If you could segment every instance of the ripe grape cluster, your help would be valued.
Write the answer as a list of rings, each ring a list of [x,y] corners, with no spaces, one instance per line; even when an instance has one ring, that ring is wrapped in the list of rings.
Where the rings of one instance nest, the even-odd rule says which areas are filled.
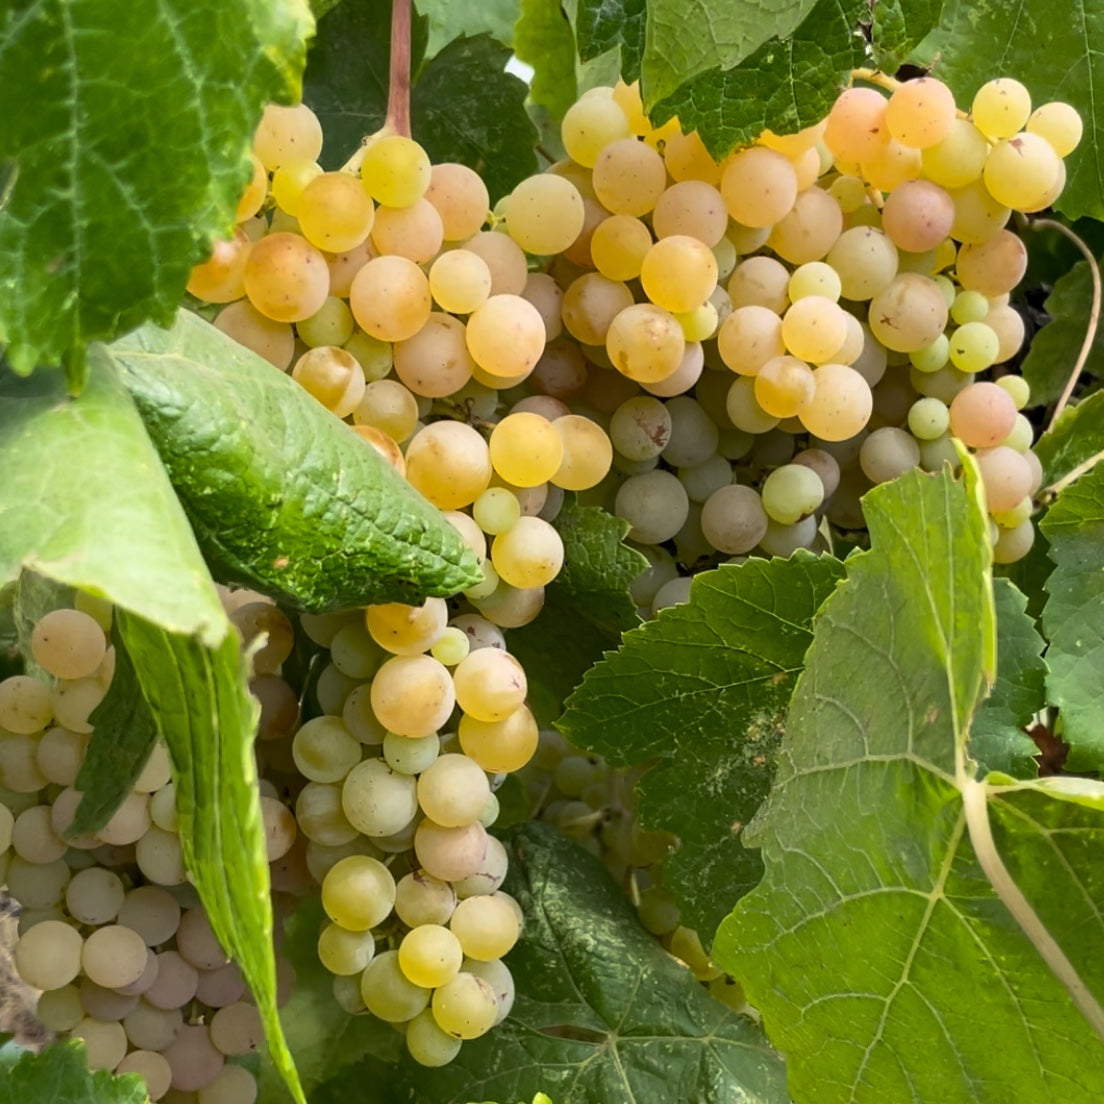
[[[106,694],[114,673],[114,650],[109,641],[111,606],[80,594],[75,607],[52,610],[37,621],[30,639],[31,655],[41,673],[11,676],[0,683],[0,862],[9,893],[22,906],[13,961],[23,981],[40,992],[36,1014],[43,1025],[60,1036],[83,1039],[90,1067],[142,1075],[151,1099],[206,1104],[249,1104],[257,1096],[253,1074],[231,1060],[254,1052],[263,1042],[263,1028],[240,972],[216,940],[183,864],[168,756],[158,743],[126,799],[98,833],[70,838],[67,834],[83,795],[74,787],[94,729],[88,717]],[[267,796],[262,801],[274,884],[281,884],[279,864],[296,838],[295,818],[281,803]],[[292,981],[286,961],[277,971],[285,997]]]

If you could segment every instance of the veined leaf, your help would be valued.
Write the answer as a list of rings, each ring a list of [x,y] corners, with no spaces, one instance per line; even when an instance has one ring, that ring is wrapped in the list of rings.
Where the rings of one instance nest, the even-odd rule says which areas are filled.
[[[264,1023],[272,1058],[299,1104],[306,1103],[285,1041],[276,1006],[276,981],[266,845],[258,798],[253,743],[259,706],[248,690],[247,661],[240,656],[238,637],[229,632],[217,648],[207,648],[192,637],[171,633],[143,618],[117,610],[118,631],[133,664],[135,676],[168,749],[171,760],[179,828],[185,863],[204,905],[212,929],[229,955],[239,964]]]
[[[292,102],[297,98],[306,42],[313,24],[307,0],[91,0],[75,5],[61,0],[15,0],[0,7],[0,87],[21,90],[19,110],[6,111],[0,129],[0,343],[8,344],[8,359],[20,373],[67,358],[74,387],[83,379],[83,349],[90,341],[110,339],[150,318],[167,322],[176,308],[192,265],[204,259],[214,239],[230,231],[238,197],[248,178],[251,135],[266,101]]]
[[[758,883],[763,868],[758,852],[744,848],[741,832],[770,789],[783,714],[812,636],[812,618],[842,575],[842,564],[831,558],[801,552],[788,560],[751,559],[696,576],[689,603],[662,611],[658,618],[627,634],[620,650],[592,668],[571,698],[559,726],[573,743],[622,765],[660,760],[637,785],[641,816],[647,828],[674,831],[681,845],[665,862],[664,883],[677,895],[688,925],[695,928],[706,945],[735,900]]]
[[[420,600],[426,594],[451,595],[480,578],[475,560],[454,529],[375,452],[292,380],[191,313],[181,312],[172,331],[146,327],[113,345],[110,351],[123,381],[130,390],[213,570],[225,579],[246,583],[301,609],[324,611],[390,600]]]
[[[521,0],[519,16],[515,32],[514,48],[518,59],[533,67],[534,72],[529,95],[533,103],[547,109],[553,120],[559,120],[577,98],[576,47],[574,35],[560,0]]]
[[[417,8],[428,20],[427,54],[431,57],[460,35],[489,34],[506,46],[513,46],[513,29],[518,16],[518,0],[487,0],[477,5],[458,4],[451,0],[418,0]]]
[[[1043,630],[1049,639],[1047,701],[1060,709],[1062,739],[1070,745],[1069,770],[1101,770],[1104,766],[1104,704],[1100,692],[1100,673],[1104,668],[1104,466],[1098,465],[1062,491],[1041,523],[1055,566],[1045,586],[1049,596],[1042,615]]]
[[[51,1045],[37,1053],[25,1051],[12,1063],[0,1063],[0,1104],[103,1104],[147,1104],[149,1098],[144,1081],[136,1075],[114,1076],[106,1070],[89,1071],[82,1042],[70,1041]]]
[[[1034,450],[1044,469],[1044,485],[1054,484],[1104,449],[1104,392],[1098,391],[1073,405],[1068,406],[1062,411],[1053,427],[1042,435],[1034,446]]]
[[[577,0],[575,16],[575,32],[580,58],[584,61],[591,61],[614,47],[620,47],[620,68],[624,80],[631,83],[640,77],[641,63],[645,50],[645,39],[649,5],[643,0]]]
[[[987,520],[975,485],[915,472],[870,491],[864,501],[873,547],[847,560],[847,580],[824,605],[789,712],[775,786],[748,834],[762,850],[765,878],[723,924],[713,951],[717,962],[740,976],[773,1041],[786,1053],[795,1104],[916,1104],[1048,1099],[1088,1104],[1104,1092],[1099,998],[1104,991],[1104,903],[1093,863],[1104,836],[1104,785],[1083,780],[976,782],[965,754],[971,720],[993,674],[996,655]]]

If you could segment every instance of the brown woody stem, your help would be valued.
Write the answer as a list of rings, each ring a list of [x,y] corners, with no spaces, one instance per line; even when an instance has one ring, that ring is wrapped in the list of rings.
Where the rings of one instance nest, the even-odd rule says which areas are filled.
[[[406,137],[411,137],[410,115],[411,61],[411,0],[393,0],[392,5],[388,107],[384,130]]]

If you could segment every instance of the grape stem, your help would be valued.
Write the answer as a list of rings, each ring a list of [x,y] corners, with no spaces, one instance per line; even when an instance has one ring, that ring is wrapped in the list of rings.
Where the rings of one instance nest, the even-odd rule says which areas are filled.
[[[1093,346],[1097,332],[1101,310],[1102,292],[1100,269],[1087,243],[1069,227],[1053,219],[1034,219],[1028,224],[1035,230],[1052,229],[1062,234],[1077,246],[1087,262],[1091,273],[1093,287],[1091,307],[1084,339],[1079,353],[1063,391],[1054,409],[1047,430],[1053,429],[1061,413],[1068,403]],[[1081,475],[1081,470],[1075,469]]]
[[[1104,458],[1104,450],[1101,450],[1079,464],[1064,476],[1046,489],[1042,497],[1044,501],[1049,501],[1058,496],[1064,489],[1090,470]]]
[[[860,81],[880,87],[892,93],[902,83],[895,78],[878,70],[869,68],[857,68],[852,70],[852,81]]]

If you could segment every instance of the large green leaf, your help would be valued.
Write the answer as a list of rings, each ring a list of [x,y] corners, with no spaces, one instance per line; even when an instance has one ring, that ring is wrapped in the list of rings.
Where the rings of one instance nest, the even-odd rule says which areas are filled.
[[[1080,261],[1056,282],[1044,305],[1051,320],[1035,334],[1022,365],[1022,374],[1031,387],[1031,404],[1036,405],[1051,403],[1059,397],[1066,385],[1085,338],[1092,298],[1092,279],[1087,262]],[[1083,370],[1093,377],[1104,375],[1104,335],[1098,330]]]
[[[1041,618],[1048,641],[1047,702],[1059,707],[1063,741],[1070,745],[1068,765],[1071,770],[1101,770],[1104,766],[1104,698],[1100,691],[1104,666],[1104,466],[1098,465],[1063,491],[1048,512],[1041,526],[1050,544],[1050,556],[1056,566],[1045,586],[1049,596]]]
[[[78,401],[68,398],[60,375],[46,371],[25,380],[0,367],[0,581],[15,580],[24,568],[61,583],[87,590],[177,632],[198,634],[208,643],[218,643],[229,627],[196,542],[132,400],[119,383],[103,348],[90,349],[88,384]]]
[[[575,34],[581,59],[589,62],[609,50],[619,46],[621,72],[625,80],[631,82],[639,79],[644,54],[647,22],[650,7],[645,0],[577,0],[575,18]]]
[[[1035,444],[1034,450],[1044,469],[1044,485],[1052,485],[1104,450],[1104,392],[1098,391],[1075,404],[1068,406],[1062,411],[1053,427],[1043,434]]]
[[[81,379],[82,350],[89,341],[112,338],[150,318],[170,319],[193,264],[204,258],[213,239],[230,230],[238,195],[248,178],[250,137],[266,100],[294,101],[313,22],[306,0],[86,0],[13,0],[0,7],[0,83],[13,97],[0,125],[0,309],[0,343],[8,343],[11,362],[21,371],[69,357],[73,384]]]
[[[183,858],[217,937],[242,970],[264,1022],[271,1056],[299,1104],[306,1104],[277,1014],[273,927],[265,837],[260,811],[252,743],[260,707],[248,691],[248,662],[240,655],[237,635],[229,632],[218,648],[206,648],[193,637],[168,632],[145,619],[120,610],[116,614],[120,637],[129,653],[136,678],[170,754]]]
[[[82,1043],[72,1041],[52,1045],[38,1053],[25,1051],[12,1063],[0,1063],[0,1104],[120,1104],[147,1104],[148,1098],[144,1082],[135,1075],[116,1077],[106,1070],[89,1071]]]
[[[420,600],[424,593],[450,595],[481,578],[473,556],[450,525],[375,452],[292,380],[197,317],[182,310],[172,331],[146,326],[110,348],[123,381],[130,390],[213,570],[225,578],[254,586],[298,608],[320,611],[390,600]]]
[[[483,0],[477,5],[458,3],[453,0],[418,0],[417,9],[429,19],[427,53],[431,57],[458,36],[487,33],[506,46],[513,45],[513,29],[518,16],[518,0]]]
[[[519,17],[515,30],[514,50],[518,58],[533,68],[534,73],[530,86],[529,96],[532,103],[546,109],[553,120],[559,120],[575,101],[578,92],[576,70],[576,44],[572,29],[559,0],[521,0]]]
[[[1068,158],[1069,179],[1057,208],[1072,218],[1087,214],[1098,219],[1104,216],[1104,192],[1100,186],[1104,167],[1104,122],[1098,110],[1096,90],[1104,76],[1104,13],[1097,4],[1081,2],[1056,9],[1050,0],[948,0],[938,27],[921,45],[918,52],[922,60],[934,59],[936,75],[952,87],[965,110],[980,84],[997,77],[1015,77],[1028,87],[1036,104],[1057,99],[1076,106],[1085,122],[1083,145]]]
[[[751,559],[696,576],[688,603],[662,611],[657,619],[627,634],[620,650],[593,668],[573,695],[559,726],[574,744],[603,755],[616,765],[658,762],[638,784],[641,817],[648,828],[669,830],[680,837],[680,846],[665,862],[664,881],[678,897],[687,921],[707,944],[736,899],[758,883],[763,869],[759,854],[743,847],[742,831],[770,789],[782,717],[812,636],[812,619],[843,573],[838,561],[801,552],[788,560]]]
[[[786,1104],[782,1059],[768,1047],[758,1026],[716,1001],[639,924],[627,900],[596,859],[543,824],[531,822],[514,835],[509,888],[526,912],[524,936],[507,958],[519,993],[510,1017],[482,1038],[465,1044],[454,1062],[440,1070],[420,1069],[407,1059],[397,1067],[355,1068],[317,1093],[312,1104],[344,1104],[353,1099],[373,1104],[407,1100],[425,1104],[466,1104],[470,1101],[519,1101],[543,1090],[558,1104],[669,1104],[673,1102]],[[365,1089],[374,1083],[377,1093],[365,1099]]]
[[[993,587],[997,624],[997,677],[992,690],[975,717],[970,734],[969,750],[981,773],[991,770],[1000,771],[1018,778],[1032,778],[1039,772],[1034,757],[1039,751],[1023,730],[1045,703],[1046,662],[1041,658],[1045,643],[1036,630],[1034,619],[1026,613],[1027,598],[1006,578],[995,578]]]
[[[525,111],[526,84],[504,70],[511,49],[486,34],[456,39],[425,62],[427,20],[415,17],[412,27],[411,62],[411,123],[413,135],[435,161],[460,161],[480,171],[489,187],[492,202],[536,169],[536,130]],[[340,167],[367,136],[379,130],[386,116],[389,78],[390,4],[372,3],[342,3],[319,21],[318,34],[304,78],[304,97],[321,119],[327,137],[321,163],[328,168]]]
[[[1104,1091],[1103,1020],[1097,1000],[1104,989],[1104,902],[1098,856],[1104,837],[1104,786],[1080,779],[988,785],[975,781],[965,748],[972,717],[994,673],[996,655],[987,522],[977,489],[941,475],[914,473],[870,491],[864,501],[872,548],[847,560],[847,582],[824,605],[791,706],[774,789],[748,835],[762,850],[765,872],[761,885],[740,901],[713,945],[716,961],[739,975],[773,1042],[786,1053],[795,1104],[971,1104],[1025,1100],[1098,1101]]]
[[[945,0],[879,0],[871,5],[871,47],[878,68],[887,73],[895,72],[915,46],[938,24]]]

